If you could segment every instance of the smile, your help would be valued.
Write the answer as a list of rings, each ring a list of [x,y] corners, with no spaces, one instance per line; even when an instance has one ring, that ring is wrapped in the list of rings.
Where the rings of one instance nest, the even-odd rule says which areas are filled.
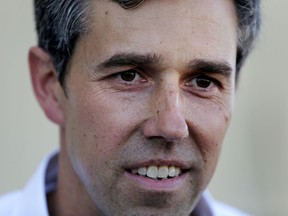
[[[131,170],[131,173],[134,174],[153,179],[168,179],[173,178],[179,176],[182,172],[182,171],[179,167],[173,166],[161,166],[151,165],[147,167],[143,167],[136,169]]]

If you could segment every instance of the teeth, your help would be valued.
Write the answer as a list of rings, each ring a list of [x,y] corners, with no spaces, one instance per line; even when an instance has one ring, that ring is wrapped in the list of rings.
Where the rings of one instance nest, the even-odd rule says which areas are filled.
[[[175,176],[179,176],[181,171],[180,170],[179,168],[175,168]]]
[[[142,167],[137,169],[133,169],[131,172],[134,174],[139,174],[137,175],[146,176],[155,179],[159,178],[160,179],[166,179],[169,177],[171,178],[179,176],[181,172],[180,168],[173,166],[162,166],[158,167],[154,165],[152,165],[148,167]]]
[[[158,168],[155,166],[149,166],[147,172],[147,176],[151,178],[157,178]]]
[[[160,178],[167,178],[168,176],[168,170],[169,170],[167,166],[161,166],[160,168],[159,166],[158,173],[157,177]]]
[[[140,168],[136,171],[138,171],[139,175],[145,176],[147,173],[147,168],[145,167],[141,168]]]
[[[168,173],[169,177],[174,177],[175,175],[175,167],[174,166],[170,166],[169,169]]]

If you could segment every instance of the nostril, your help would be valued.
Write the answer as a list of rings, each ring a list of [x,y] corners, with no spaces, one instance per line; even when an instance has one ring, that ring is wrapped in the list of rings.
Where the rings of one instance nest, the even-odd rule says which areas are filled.
[[[170,112],[165,115],[162,115],[158,122],[158,127],[161,134],[161,136],[165,137],[168,140],[177,140],[186,138],[188,135],[188,126],[186,121],[182,114],[180,112],[174,111],[176,112]]]
[[[144,123],[143,128],[143,133],[145,137],[150,138],[156,138],[154,137],[164,138],[165,140],[172,141],[181,140],[188,137],[189,134],[188,127],[187,123],[184,117],[179,111],[180,110],[157,110],[156,113],[158,114],[153,116]]]

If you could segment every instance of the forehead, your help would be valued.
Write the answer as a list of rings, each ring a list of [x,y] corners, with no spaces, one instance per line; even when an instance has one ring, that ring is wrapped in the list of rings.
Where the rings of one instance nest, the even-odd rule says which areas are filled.
[[[117,2],[110,0],[91,1],[91,25],[90,32],[82,40],[86,46],[92,47],[100,53],[105,53],[106,57],[114,54],[118,52],[134,52],[153,53],[158,52],[165,55],[165,52],[169,52],[173,49],[181,59],[188,57],[193,59],[192,53],[201,57],[209,57],[213,58],[217,56],[222,59],[229,58],[232,62],[236,56],[225,51],[227,50],[236,49],[237,39],[237,22],[236,11],[234,1],[228,0],[164,0],[144,1],[138,8],[128,10],[122,8]]]

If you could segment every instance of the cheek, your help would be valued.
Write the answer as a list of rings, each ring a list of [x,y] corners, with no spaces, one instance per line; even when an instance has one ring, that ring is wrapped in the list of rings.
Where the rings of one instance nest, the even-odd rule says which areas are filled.
[[[65,130],[66,144],[67,149],[70,160],[75,171],[87,188],[89,188],[96,184],[102,184],[104,176],[109,179],[110,175],[107,171],[109,166],[111,166],[110,162],[117,160],[117,159],[114,153],[118,145],[118,141],[117,139],[121,133],[121,128],[117,126],[115,117],[113,124],[113,119],[109,113],[113,112],[113,106],[105,100],[101,100],[101,98],[93,99],[86,97],[78,97],[77,101],[71,97],[70,100],[69,108]],[[99,173],[103,173],[100,176]]]
[[[220,103],[216,103],[210,102],[201,106],[200,105],[201,109],[194,109],[193,113],[193,117],[190,118],[194,120],[189,121],[190,127],[195,129],[192,129],[191,135],[197,145],[198,148],[202,155],[203,160],[207,166],[213,166],[217,161],[219,156],[223,141],[229,125],[231,117],[231,111],[232,103],[225,106]]]
[[[74,148],[74,151],[84,154],[93,155],[102,155],[106,148],[113,145],[115,137],[120,133],[115,126],[111,120],[109,113],[111,112],[111,108],[107,105],[107,106],[100,101],[96,104],[94,100],[87,100],[83,99],[83,103],[79,103],[71,105],[71,117],[70,122],[66,125],[69,127],[68,140],[67,144]]]
[[[84,160],[88,160],[88,158],[102,158],[113,157],[113,153],[118,151],[127,140],[131,134],[139,124],[142,110],[134,106],[130,103],[122,98],[117,98],[105,95],[106,94],[90,96],[90,97],[77,97],[82,98],[75,103],[71,98],[70,111],[70,122],[66,124],[69,128],[69,134],[67,135],[68,145],[70,144],[73,149],[73,154],[81,155],[80,157]]]

